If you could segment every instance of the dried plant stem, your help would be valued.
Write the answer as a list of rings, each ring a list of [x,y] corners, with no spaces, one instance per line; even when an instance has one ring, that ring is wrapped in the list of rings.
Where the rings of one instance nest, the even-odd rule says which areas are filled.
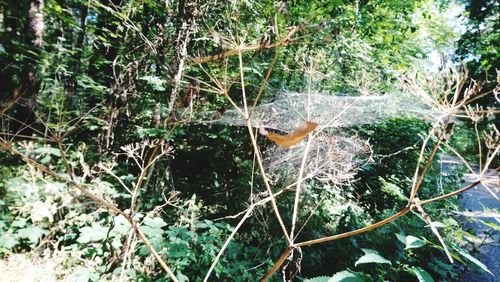
[[[292,246],[285,249],[285,250],[280,257],[275,263],[271,269],[258,281],[262,282],[267,281],[280,267],[288,257],[291,253],[293,250]]]
[[[217,264],[220,259],[220,258],[232,239],[233,239],[236,234],[243,224],[251,215],[255,207],[255,205],[251,205],[247,210],[247,211],[234,229],[224,243],[219,252],[213,261],[203,281],[206,282],[209,278],[213,270]]]
[[[290,45],[300,38],[296,38],[292,39],[291,38],[297,29],[293,26],[292,26],[288,35],[283,39],[278,42],[272,44],[266,45],[259,45],[261,44],[256,45],[240,47],[233,49],[228,50],[221,53],[209,56],[200,57],[192,59],[190,63],[193,65],[198,64],[202,64],[223,59],[227,57],[236,56],[236,55],[252,51],[257,51]]]
[[[245,48],[241,42],[240,45],[236,51],[238,56],[239,62],[240,76],[242,91],[243,105],[244,107],[242,111],[227,94],[226,89],[224,92],[229,101],[240,113],[246,120],[247,127],[253,149],[260,172],[268,194],[270,198],[271,204],[278,222],[287,241],[290,246],[292,243],[277,206],[272,190],[263,165],[263,161],[261,156],[260,151],[257,145],[257,141],[256,134],[254,134],[253,129],[251,122],[249,109],[248,107],[246,94],[244,80],[242,53]],[[290,33],[282,41],[292,36],[295,31],[295,28],[290,31]],[[271,72],[272,66],[267,75],[266,80],[269,78]],[[263,86],[261,86],[261,90],[258,91],[260,92],[263,90]],[[267,83],[264,80],[263,84]]]
[[[151,252],[155,258],[160,264],[165,271],[166,271],[169,276],[174,282],[178,282],[178,280],[175,275],[168,266],[165,262],[156,251],[154,248],[147,239],[143,232],[141,231],[139,227],[135,221],[132,221],[134,225],[133,225],[138,235],[143,242],[146,246]]]
[[[262,158],[260,154],[260,151],[258,147],[256,142],[256,138],[253,132],[253,127],[252,127],[250,119],[247,119],[247,127],[250,137],[251,142],[253,147],[253,149],[256,155],[257,161],[262,178],[269,196],[271,197],[271,204],[274,211],[277,219],[285,237],[289,245],[292,245],[292,242],[289,236],[286,228],[284,224],[276,203],[271,187],[264,168]]]
[[[459,158],[461,162],[465,165],[469,172],[474,173],[474,171],[472,167],[470,165],[464,158],[461,154],[446,142],[442,143],[452,152],[456,155],[455,156]]]
[[[277,59],[280,53],[281,48],[277,48],[276,51],[270,66],[266,74],[264,81],[262,82],[258,92],[255,100],[252,106],[251,110],[249,114],[249,119],[251,116],[251,115],[255,109],[260,98],[263,92],[273,70]]]
[[[307,241],[295,244],[298,247],[310,246],[315,244],[332,241],[348,237],[366,232],[382,226],[400,217],[405,215],[412,210],[412,206],[407,206],[397,213],[387,218],[375,223],[365,227],[355,230],[335,235]]]
[[[419,158],[419,162],[417,162],[416,170],[414,179],[415,179],[409,199],[409,203],[413,203],[412,202],[416,196],[424,178],[431,164],[434,157],[438,150],[445,131],[446,131],[450,121],[450,117],[449,116],[438,136],[436,141],[433,146],[431,153],[426,162],[422,170],[419,174],[419,168],[421,159],[422,160],[425,149],[427,145],[428,140],[429,140],[433,133],[434,129],[429,133],[428,138],[424,142],[422,146],[421,153]],[[417,175],[419,175],[418,178],[417,179]]]
[[[295,195],[293,210],[292,215],[292,221],[290,235],[289,235],[293,243],[294,234],[297,217],[299,207],[300,195],[302,181],[302,177],[304,173],[306,163],[311,142],[312,137],[310,135],[307,142],[302,161],[301,166],[299,172]]]
[[[321,238],[313,240],[306,241],[299,243],[297,243],[293,246],[300,247],[304,247],[326,242],[332,241],[356,235],[369,231],[382,226],[397,219],[398,218],[404,216],[416,207],[413,205],[407,205],[406,207],[397,213],[387,218],[375,223],[365,227],[355,230],[331,236]],[[420,205],[424,205],[433,202],[441,200],[461,193],[465,191],[473,188],[482,183],[478,180],[462,188],[450,193],[437,197],[426,200],[420,201]],[[260,281],[265,281],[271,277],[273,273],[277,271],[280,267],[284,261],[280,259],[286,254],[285,259],[291,251],[291,249],[287,248],[273,266]]]
[[[72,181],[76,180],[75,179],[74,171],[73,170],[71,165],[68,160],[62,144],[62,140],[58,138],[57,141],[57,143],[62,159],[66,166],[67,171]]]
[[[479,131],[478,130],[478,126],[477,122],[474,122],[474,127],[476,138],[478,148],[479,158],[479,169],[481,172],[482,168],[482,147],[480,139]]]

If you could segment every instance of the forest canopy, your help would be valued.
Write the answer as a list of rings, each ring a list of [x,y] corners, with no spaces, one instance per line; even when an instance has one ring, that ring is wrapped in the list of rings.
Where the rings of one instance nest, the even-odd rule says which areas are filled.
[[[139,0],[0,0],[0,269],[4,278],[31,281],[258,281],[458,281],[470,267],[493,277],[493,272],[477,258],[479,236],[462,225],[459,197],[463,192],[482,189],[490,197],[498,200],[500,69],[499,55],[500,5],[493,0],[389,0],[231,1]],[[452,158],[462,165],[444,167],[443,158]],[[493,233],[499,226],[493,222],[484,222]]]

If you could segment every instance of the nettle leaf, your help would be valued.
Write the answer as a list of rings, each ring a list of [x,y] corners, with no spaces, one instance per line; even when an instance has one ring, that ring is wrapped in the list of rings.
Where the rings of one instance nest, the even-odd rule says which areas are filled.
[[[154,251],[160,252],[161,248],[161,240],[160,240],[157,238],[151,238],[150,241],[151,246],[156,250]],[[149,248],[147,246],[143,245],[139,250],[139,255],[143,256],[147,256],[151,254],[151,252]]]
[[[29,227],[17,230],[17,234],[18,238],[23,238],[27,239],[32,243],[36,243],[43,235],[48,233],[48,231],[41,228],[42,227],[34,226],[29,226]]]
[[[461,255],[471,262],[478,268],[494,276],[495,276],[488,268],[487,266],[482,263],[482,262],[475,258],[466,251],[459,248],[455,248],[460,255]]]
[[[447,225],[441,222],[437,221],[432,221],[432,225],[433,223],[434,227],[439,228],[443,228],[447,226]],[[426,225],[426,227],[429,227],[429,225]]]
[[[0,236],[0,246],[2,247],[10,250],[11,249],[20,242],[12,235],[14,234],[2,234],[4,235]]]
[[[355,273],[346,270],[334,274],[328,281],[329,282],[363,282],[364,280],[363,278],[359,276]]]
[[[17,227],[21,228],[25,227],[27,223],[27,219],[23,218],[18,218],[11,223],[11,227]]]
[[[61,153],[59,149],[58,148],[48,147],[41,147],[33,150],[33,153],[41,155],[51,155],[57,157],[61,157]]]
[[[320,276],[318,277],[311,278],[309,279],[305,279],[304,282],[329,282],[331,278],[332,277],[324,276]]]
[[[95,242],[100,241],[106,238],[108,229],[104,227],[97,223],[93,223],[91,227],[87,226],[83,227],[79,229],[80,233],[80,237],[76,241],[83,244],[91,242]]]
[[[114,228],[112,230],[110,235],[113,237],[119,236],[123,236],[128,234],[131,228],[131,226],[127,219],[121,215],[117,215],[119,216],[115,216],[114,220],[115,224]]]
[[[414,236],[409,235],[405,237],[405,245],[406,245],[405,249],[408,249],[419,248],[425,245],[426,243],[426,241],[421,239]]]
[[[143,224],[153,228],[161,228],[167,225],[161,218],[157,217],[154,218],[146,217]]]
[[[405,236],[400,234],[396,234],[397,239],[402,243],[406,245],[406,238]]]
[[[430,274],[426,271],[423,269],[419,267],[411,267],[413,268],[409,269],[409,272],[413,273],[417,278],[419,282],[434,282],[434,280]]]
[[[88,268],[81,266],[77,266],[73,273],[72,273],[77,282],[85,282],[89,281],[91,274],[90,270]]]
[[[165,231],[161,228],[167,225],[161,218],[155,218],[145,217],[144,220],[143,225],[140,227],[143,232],[149,237],[153,237],[157,238],[157,237],[161,238]]]
[[[379,254],[377,251],[370,249],[361,249],[366,253],[355,262],[355,266],[360,265],[358,264],[374,263],[383,264],[387,264],[391,265],[392,263]]]
[[[330,277],[326,276],[321,276],[308,279],[304,280],[304,282],[363,282],[364,280],[363,278],[357,275],[357,274],[347,270],[345,270],[337,273]]]

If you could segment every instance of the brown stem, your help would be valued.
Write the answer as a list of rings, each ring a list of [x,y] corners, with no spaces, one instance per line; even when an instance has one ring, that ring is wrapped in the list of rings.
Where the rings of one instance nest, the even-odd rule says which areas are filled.
[[[433,198],[427,200],[421,201],[421,205],[422,205],[437,201],[456,195],[473,188],[477,186],[477,185],[481,183],[481,180],[478,180],[462,188],[444,195],[443,195]]]
[[[260,87],[256,98],[253,104],[249,115],[251,116],[260,98],[272,72],[272,71],[274,68],[275,63],[280,53],[280,49],[278,48],[274,56],[270,66],[262,83]]]
[[[131,224],[132,223],[138,235],[146,246],[150,251],[158,262],[159,262],[162,267],[167,273],[171,279],[175,282],[179,282],[175,275],[154,248],[147,239],[143,232],[140,229],[136,222],[132,220]]]
[[[258,51],[266,49],[270,49],[278,47],[286,46],[292,44],[300,38],[296,38],[292,39],[291,38],[297,29],[295,26],[289,27],[290,31],[287,36],[281,40],[275,43],[267,45],[263,45],[261,44],[249,46],[243,48],[239,47],[235,49],[231,49],[218,54],[203,57],[199,57],[192,59],[190,63],[191,65],[202,64],[213,61],[217,61],[230,56],[234,56],[248,52],[253,51]]]
[[[391,216],[380,221],[365,227],[355,230],[335,235],[307,241],[296,244],[294,246],[301,247],[308,246],[316,244],[340,239],[363,233],[374,229],[382,226],[408,213],[413,208],[409,205],[403,209],[399,212]]]
[[[409,203],[411,203],[416,196],[428,169],[429,169],[433,159],[439,148],[439,146],[451,119],[451,116],[448,116],[448,118],[439,134],[437,139],[432,149],[431,153],[418,178],[414,185],[409,199]]]
[[[68,160],[66,155],[62,144],[62,141],[59,136],[58,138],[57,136],[56,140],[62,159],[65,165],[69,175],[72,181],[75,181],[74,172],[72,168],[71,165]]]
[[[281,266],[288,257],[292,251],[294,249],[290,247],[287,247],[280,257],[275,263],[271,269],[266,273],[264,277],[263,277],[258,281],[262,282],[267,281]]]
[[[293,244],[292,243],[282,219],[278,208],[274,196],[264,169],[261,155],[256,142],[256,138],[254,134],[250,119],[247,119],[247,126],[250,137],[254,152],[255,152],[259,169],[268,194],[271,198],[271,204],[274,211],[277,219],[285,237],[289,245]]]
[[[412,205],[408,205],[399,212],[389,217],[378,222],[362,228],[348,232],[343,233],[331,236],[303,242],[294,245],[294,247],[305,247],[317,244],[340,239],[363,233],[374,229],[382,226],[396,219],[405,215],[412,210],[416,206]],[[424,205],[433,202],[437,201],[459,194],[476,186],[482,182],[479,180],[462,188],[450,193],[437,197],[422,201],[420,201],[420,205]],[[267,281],[279,268],[285,260],[283,257],[287,258],[290,252],[291,252],[290,248],[287,248],[273,266],[260,281]]]

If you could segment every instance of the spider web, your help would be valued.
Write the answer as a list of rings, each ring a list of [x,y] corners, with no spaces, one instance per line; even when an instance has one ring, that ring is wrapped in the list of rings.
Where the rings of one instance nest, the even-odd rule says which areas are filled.
[[[309,94],[288,92],[280,94],[274,101],[263,103],[257,107],[252,115],[252,124],[256,127],[263,127],[286,132],[292,131],[305,121],[314,121],[319,123],[319,129],[349,127],[362,124],[373,123],[396,116],[406,116],[423,117],[434,114],[429,108],[414,97],[401,94],[388,94],[381,96],[363,96],[359,97],[347,96],[339,96],[324,94]],[[246,122],[236,110],[229,110],[216,122],[237,126],[245,126]]]
[[[371,149],[368,142],[356,136],[348,136],[345,129],[355,126],[366,124],[373,124],[390,118],[407,116],[422,118],[435,115],[432,109],[416,98],[402,94],[388,94],[381,96],[337,96],[326,93],[309,94],[292,92],[280,93],[273,101],[265,101],[255,108],[251,120],[254,127],[258,128],[262,127],[285,133],[291,132],[306,121],[313,121],[319,124],[316,132],[310,142],[306,163],[305,173],[322,182],[327,182],[335,186],[347,183],[353,178],[356,170],[364,163],[371,160]],[[270,146],[263,152],[264,162],[267,171],[271,173],[296,173],[302,161],[307,146],[305,141],[289,149],[276,146]],[[228,110],[214,123],[236,126],[246,126],[246,121],[237,110]]]

